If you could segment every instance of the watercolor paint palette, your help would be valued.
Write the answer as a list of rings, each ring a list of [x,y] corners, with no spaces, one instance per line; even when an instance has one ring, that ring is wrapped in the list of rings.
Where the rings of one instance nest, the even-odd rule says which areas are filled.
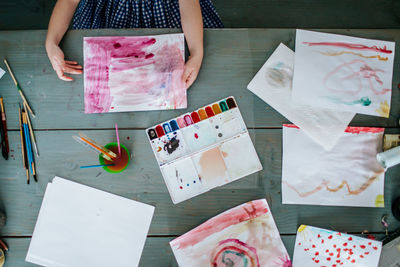
[[[146,130],[147,135],[174,204],[178,203],[217,187],[262,170],[262,166],[236,102],[232,96],[211,104],[168,121],[159,124]]]

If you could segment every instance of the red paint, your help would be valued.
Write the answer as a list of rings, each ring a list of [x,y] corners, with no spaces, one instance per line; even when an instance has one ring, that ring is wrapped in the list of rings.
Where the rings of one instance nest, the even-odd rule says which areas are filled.
[[[193,124],[193,122],[190,116],[189,115],[185,115],[184,118],[185,124],[188,126],[192,124]]]
[[[374,250],[378,250],[378,248],[374,246],[373,248]]]
[[[312,248],[315,248],[317,246],[313,245],[312,244]]]
[[[332,239],[334,237],[331,235],[327,237],[329,238],[327,239]]]
[[[212,218],[207,221],[189,232],[175,239],[171,242],[171,246],[179,246],[180,249],[183,249],[189,246],[193,246],[202,240],[215,233],[219,232],[228,227],[239,223],[245,221],[250,220],[265,214],[269,212],[267,206],[267,204],[265,200],[262,199],[249,202],[224,212],[219,215]]]
[[[350,261],[352,262],[350,263],[355,263],[355,259],[354,259]]]
[[[333,246],[335,249],[337,247],[335,243]]]
[[[319,254],[319,252],[317,252],[316,251],[315,256],[318,256]]]
[[[343,246],[347,246],[347,243],[343,243]]]
[[[319,260],[315,260],[315,263],[319,263]]]
[[[326,260],[329,261],[332,259],[329,257],[327,257]]]
[[[322,237],[320,236],[322,235],[318,234],[318,238]]]
[[[372,242],[369,242],[368,245],[372,245]]]
[[[164,131],[161,125],[157,125],[159,126],[156,126],[155,130],[156,130],[157,135],[159,138],[165,135]]]
[[[131,137],[127,136],[127,140],[130,140],[130,138]]]
[[[352,241],[352,237],[349,237],[348,240],[351,241]]]
[[[191,115],[191,117],[194,123],[196,123],[200,121],[201,120],[198,113],[196,112],[192,112]]]
[[[364,258],[364,256],[362,255],[360,255],[360,258]]]
[[[305,44],[309,46],[329,46],[340,47],[355,50],[367,50],[389,54],[390,54],[394,51],[389,50],[388,51],[386,46],[383,46],[383,48],[375,46],[369,46],[361,44],[356,44],[340,42],[303,42],[303,44]]]
[[[323,245],[324,241],[323,238],[321,242]]]
[[[333,256],[335,254],[331,252],[330,254],[329,252],[329,256]]]
[[[368,252],[363,253],[366,255],[367,255],[370,253]]]
[[[356,245],[353,245],[353,248],[356,248]]]
[[[197,133],[195,133],[194,136],[197,140],[199,137]]]
[[[324,252],[328,253],[330,251],[328,249]]]
[[[215,115],[211,107],[209,106],[208,105],[205,109],[206,113],[209,118]]]

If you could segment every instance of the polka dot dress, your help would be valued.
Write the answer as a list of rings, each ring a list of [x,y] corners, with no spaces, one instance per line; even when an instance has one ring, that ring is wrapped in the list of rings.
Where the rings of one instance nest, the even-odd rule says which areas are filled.
[[[181,24],[179,6],[179,0],[81,0],[78,6],[73,19],[73,29],[117,28],[181,28]],[[203,24],[205,28],[222,28],[223,24],[210,0],[200,0],[200,4],[203,18]]]

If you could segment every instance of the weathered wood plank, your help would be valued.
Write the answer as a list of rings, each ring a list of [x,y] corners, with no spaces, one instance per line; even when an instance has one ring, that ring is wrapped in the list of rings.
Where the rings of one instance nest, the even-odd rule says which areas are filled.
[[[251,27],[285,28],[298,27],[313,28],[311,27],[330,28],[400,28],[400,6],[397,0],[355,0],[351,1],[343,0],[284,0],[213,0],[214,4],[226,27],[236,28]],[[0,1],[0,30],[46,29],[55,0],[40,0],[34,1],[24,0]]]
[[[54,73],[46,56],[44,47],[45,31],[31,31],[9,32],[5,31],[0,33],[0,57],[7,57],[33,108],[38,116],[33,122],[34,129],[77,129],[110,128],[117,122],[121,128],[145,128],[183,113],[183,110],[171,111],[136,112],[126,113],[91,115],[84,115],[83,88],[83,76],[77,76],[75,81],[71,83],[60,81]],[[282,116],[246,89],[248,83],[280,42],[294,47],[295,29],[223,29],[223,30],[205,30],[205,57],[198,79],[188,93],[189,111],[227,96],[232,95],[236,97],[248,127],[279,127],[287,120]],[[82,36],[113,35],[140,35],[176,32],[176,30],[161,29],[153,30],[111,30],[69,31],[62,45],[68,58],[77,60],[82,63]],[[397,86],[400,82],[400,60],[396,56],[394,72],[391,117],[387,119],[370,116],[357,115],[351,125],[397,127],[400,110],[400,95]],[[16,110],[18,106],[19,96],[8,74],[0,80],[0,92],[5,99],[9,128],[16,129],[18,120]],[[396,51],[400,49],[400,30],[325,30],[331,32],[348,34],[355,36],[397,41]]]
[[[169,244],[170,241],[176,237],[148,237],[146,241],[145,245],[139,266],[146,267],[150,266],[165,267],[174,267],[178,266]],[[37,266],[32,264],[25,262],[25,257],[29,246],[30,238],[7,238],[4,240],[8,243],[10,250],[7,254],[6,263],[4,267],[20,267]],[[293,255],[296,235],[285,235],[281,237],[283,242],[291,258]],[[378,240],[382,240],[384,236],[383,234],[375,235]]]
[[[47,182],[56,175],[77,181],[84,184],[156,206],[155,214],[150,230],[150,235],[180,235],[213,216],[230,208],[250,200],[267,198],[281,234],[294,234],[299,224],[310,224],[350,232],[360,232],[366,229],[375,232],[383,231],[379,220],[383,214],[390,214],[391,201],[400,194],[399,166],[389,169],[386,175],[385,192],[385,200],[386,208],[366,208],[281,205],[281,159],[282,155],[281,144],[281,129],[259,129],[251,131],[258,154],[265,170],[173,206],[151,148],[143,130],[120,130],[122,143],[133,150],[133,160],[127,170],[121,174],[109,174],[100,169],[79,169],[79,165],[97,164],[97,155],[86,149],[71,138],[75,131],[40,131],[36,133],[41,156],[37,162],[39,182],[26,185],[25,174],[20,157],[19,132],[10,132],[11,159],[7,162],[0,158],[0,197],[8,216],[8,222],[1,232],[5,236],[28,236],[32,234]],[[104,143],[115,140],[115,132],[110,130],[98,130],[84,132],[99,142]],[[391,218],[390,223],[392,229],[400,225]]]

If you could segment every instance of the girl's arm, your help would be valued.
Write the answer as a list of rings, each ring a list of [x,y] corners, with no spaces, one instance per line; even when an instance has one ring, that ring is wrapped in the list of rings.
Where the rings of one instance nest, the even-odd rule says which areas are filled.
[[[182,27],[183,29],[190,53],[189,60],[186,62],[184,72],[182,78],[187,88],[191,86],[197,77],[198,73],[200,69],[203,57],[203,24],[201,10],[199,0],[179,0],[181,20]]]
[[[77,61],[70,61],[64,60],[64,54],[60,48],[59,44],[64,35],[68,29],[68,28],[77,6],[80,0],[58,0],[53,10],[50,20],[45,44],[47,53],[50,61],[59,78],[65,81],[72,81],[72,78],[63,73],[78,74],[82,74],[82,66],[78,65]]]

